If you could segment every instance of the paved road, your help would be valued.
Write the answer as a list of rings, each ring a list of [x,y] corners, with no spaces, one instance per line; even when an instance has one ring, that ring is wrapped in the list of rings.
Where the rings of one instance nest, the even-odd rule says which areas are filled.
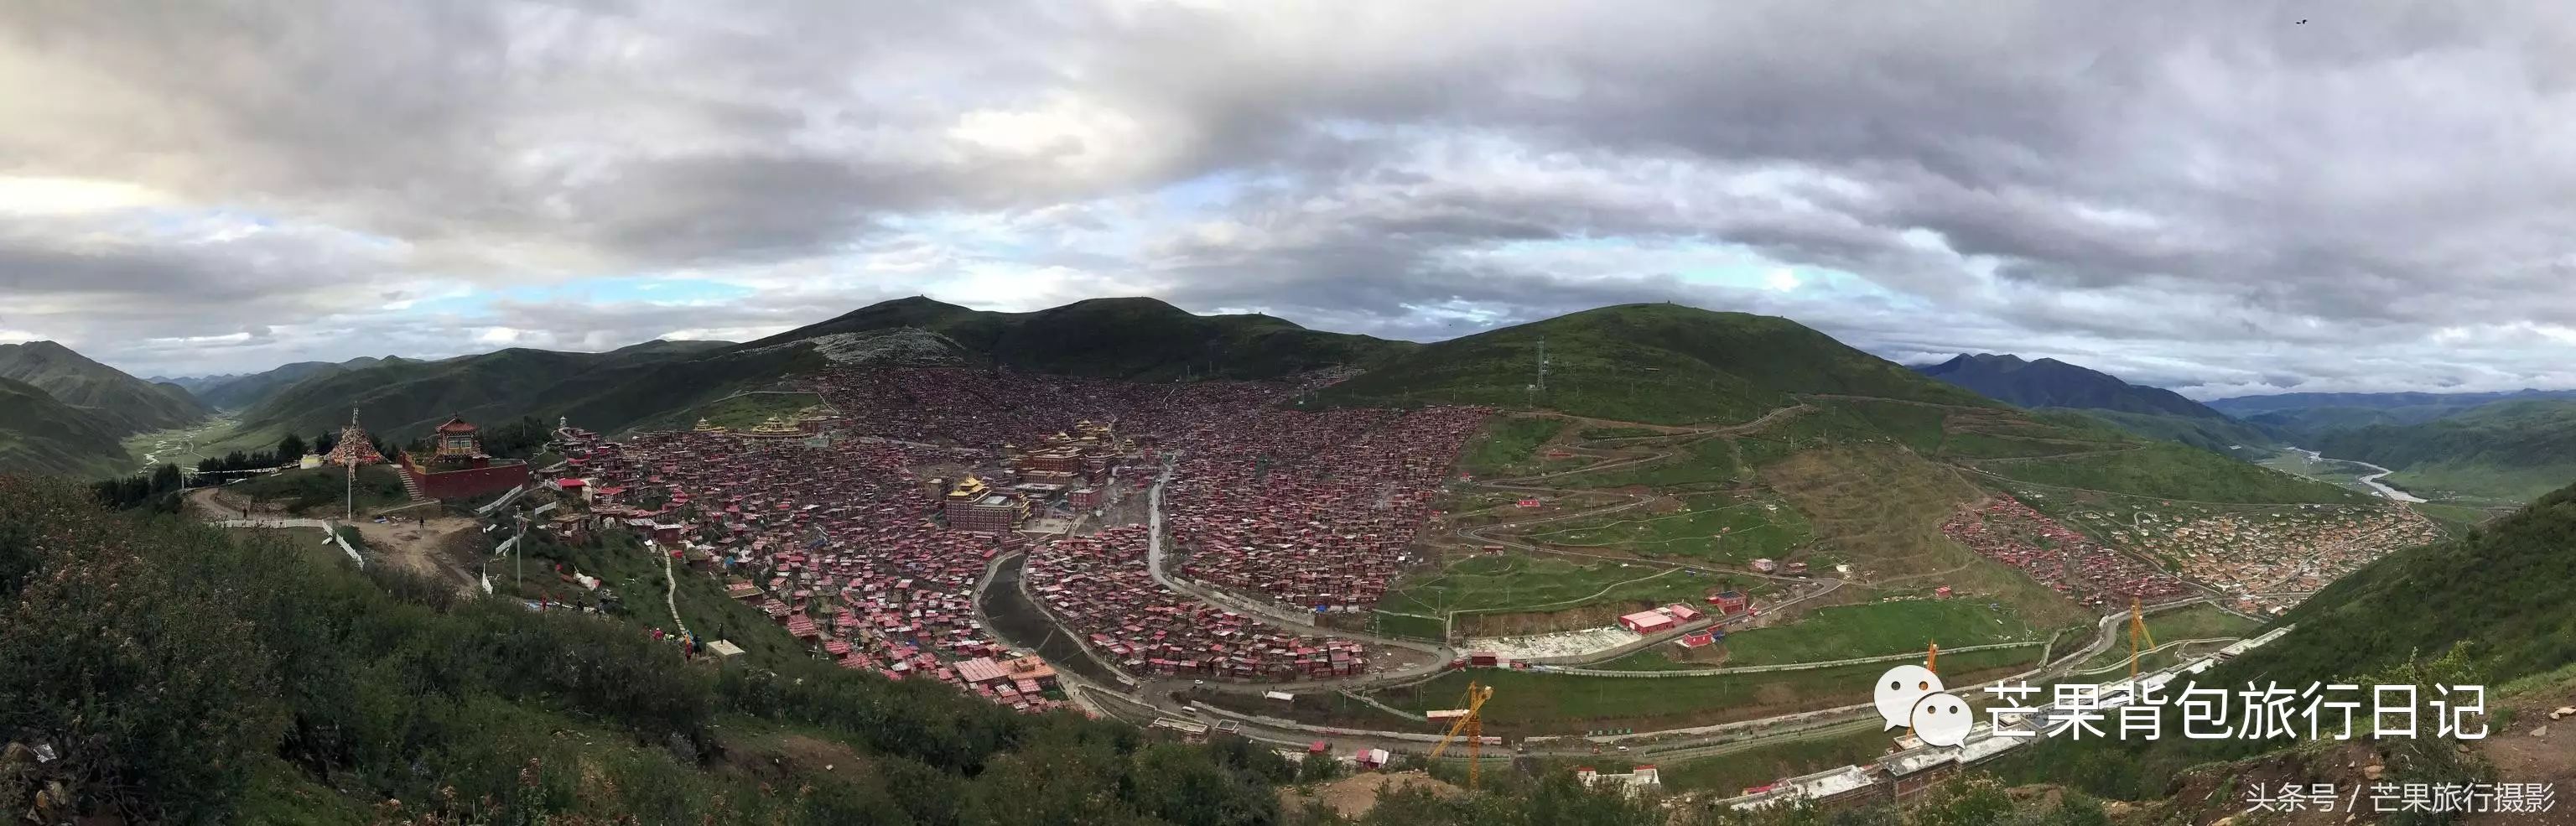
[[[1154,679],[1138,689],[1151,702],[1185,686],[1200,685],[1228,692],[1303,691],[1334,690],[1404,682],[1431,677],[1460,656],[1447,646],[1316,625],[1309,615],[1260,600],[1242,597],[1172,575],[1167,571],[1163,521],[1163,491],[1174,475],[1178,453],[1168,455],[1149,492],[1149,523],[1148,572],[1163,587],[1213,605],[1306,633],[1350,639],[1381,647],[1404,649],[1415,653],[1421,661],[1391,670],[1382,670],[1351,678],[1280,683],[1248,684]]]

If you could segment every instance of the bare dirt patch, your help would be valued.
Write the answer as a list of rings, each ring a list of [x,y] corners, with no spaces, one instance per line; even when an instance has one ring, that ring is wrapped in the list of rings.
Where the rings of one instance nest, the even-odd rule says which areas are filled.
[[[385,523],[363,521],[354,524],[371,554],[382,563],[441,581],[453,582],[462,590],[472,590],[476,580],[471,572],[481,545],[477,521],[469,518],[453,516],[434,516],[424,520],[396,517]]]
[[[1364,815],[1374,807],[1382,794],[1393,790],[1418,786],[1441,798],[1452,798],[1464,793],[1459,787],[1430,777],[1422,771],[1402,772],[1368,772],[1337,780],[1306,792],[1291,787],[1280,791],[1283,807],[1302,810],[1310,801],[1319,801],[1344,817],[1358,817]]]

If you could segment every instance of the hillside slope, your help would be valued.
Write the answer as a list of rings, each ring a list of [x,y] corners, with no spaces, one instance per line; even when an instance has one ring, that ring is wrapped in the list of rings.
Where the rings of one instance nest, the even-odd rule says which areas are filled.
[[[87,358],[51,340],[0,346],[0,376],[38,387],[63,404],[88,410],[100,424],[119,435],[191,425],[211,414],[212,410],[175,385],[149,383]]]
[[[71,476],[85,478],[120,474],[132,470],[132,459],[122,446],[118,436],[87,411],[65,405],[31,384],[0,378],[0,473]]]
[[[1273,378],[1330,366],[1367,363],[1420,345],[1365,336],[1310,330],[1282,319],[1258,314],[1198,316],[1153,298],[1101,298],[1025,313],[980,311],[918,297],[883,302],[819,323],[741,345],[743,351],[829,336],[886,332],[908,328],[939,334],[979,358],[1010,367],[1037,372],[1142,380],[1166,380],[1186,377]]]
[[[1793,393],[1845,394],[1986,407],[1998,405],[1973,393],[1926,378],[1787,319],[1663,304],[1629,304],[1595,309],[1422,346],[1386,359],[1364,374],[1326,389],[1318,398],[1329,403],[1376,404],[1455,403],[1550,409],[1581,416],[1663,424],[1744,421],[1792,403]],[[1545,389],[1534,389],[1543,341],[1548,364]]]
[[[2489,404],[2447,417],[2414,424],[2378,424],[2330,431],[2315,437],[2313,448],[2328,456],[2372,463],[2398,471],[2389,480],[2410,489],[2427,488],[2464,495],[2526,501],[2576,481],[2576,399],[2519,399]]]
[[[372,367],[385,363],[402,361],[399,357],[388,356],[383,358],[361,357],[342,362],[296,362],[258,373],[235,376],[201,386],[196,392],[197,397],[206,404],[220,410],[238,410],[246,408],[287,387],[314,376]]]
[[[739,354],[707,354],[709,344],[653,342],[606,353],[572,353],[519,348],[436,361],[386,360],[369,367],[322,373],[286,387],[240,413],[238,431],[269,440],[286,433],[315,434],[344,424],[353,405],[367,429],[391,439],[412,440],[453,414],[479,421],[503,421],[531,415],[547,421],[568,415],[587,428],[614,429],[679,406],[774,382],[802,357],[799,349]]]

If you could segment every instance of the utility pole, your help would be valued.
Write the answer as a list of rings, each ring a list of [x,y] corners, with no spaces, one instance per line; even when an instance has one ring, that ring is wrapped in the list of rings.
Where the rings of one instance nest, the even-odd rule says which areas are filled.
[[[1532,407],[1538,407],[1538,397],[1544,394],[1548,362],[1546,354],[1544,336],[1538,338],[1537,356],[1534,382],[1527,387],[1528,405]]]
[[[354,451],[341,450],[345,470],[344,495],[344,521],[354,522],[354,477],[356,464]],[[356,429],[358,420],[358,407],[352,406],[351,428]]]

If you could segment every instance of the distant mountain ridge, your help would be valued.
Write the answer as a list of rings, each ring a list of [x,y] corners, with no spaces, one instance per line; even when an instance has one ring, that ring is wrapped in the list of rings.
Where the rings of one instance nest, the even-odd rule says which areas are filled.
[[[992,363],[1037,372],[1139,380],[1165,380],[1189,377],[1273,378],[1339,364],[1368,363],[1421,346],[1415,343],[1312,330],[1282,319],[1261,314],[1197,315],[1151,297],[1097,298],[1025,313],[981,311],[917,296],[880,302],[836,318],[740,345],[741,352],[836,335],[915,329],[937,334]]]
[[[2515,396],[2428,421],[2405,423],[2387,420],[2314,433],[2309,446],[2326,456],[2372,463],[2398,471],[2387,480],[2416,492],[2523,501],[2576,482],[2576,399],[2532,396]]]
[[[2256,425],[2246,423],[2168,390],[2129,383],[2109,374],[2049,358],[2026,360],[2012,354],[1963,354],[1941,363],[1912,367],[1916,371],[2002,401],[2033,409],[2068,408],[2140,436],[2178,442],[2240,458],[2255,458],[2269,453],[2278,436]]]
[[[120,436],[193,424],[209,416],[213,410],[176,385],[149,383],[90,359],[52,340],[21,344],[0,346],[0,376],[40,388],[58,402],[86,410],[108,429]]]
[[[2512,391],[2460,393],[2400,392],[2388,393],[2290,393],[2232,397],[2212,400],[2207,403],[2209,407],[2234,416],[2247,417],[2280,411],[2325,408],[2349,408],[2379,410],[2399,410],[2425,408],[2455,412],[2495,402],[2515,399],[2576,398],[2576,390],[2547,390],[2523,389]]]
[[[2026,360],[2012,354],[1962,354],[1942,363],[1913,367],[1916,371],[1975,391],[1986,396],[2027,408],[2059,407],[2217,419],[2227,418],[2226,414],[2168,390],[2134,384],[2102,372],[2048,358]]]
[[[238,410],[255,403],[280,390],[313,376],[373,367],[383,363],[403,361],[399,356],[361,357],[337,363],[313,361],[292,363],[258,373],[231,376],[202,386],[198,391],[199,397],[207,404],[222,410]]]

